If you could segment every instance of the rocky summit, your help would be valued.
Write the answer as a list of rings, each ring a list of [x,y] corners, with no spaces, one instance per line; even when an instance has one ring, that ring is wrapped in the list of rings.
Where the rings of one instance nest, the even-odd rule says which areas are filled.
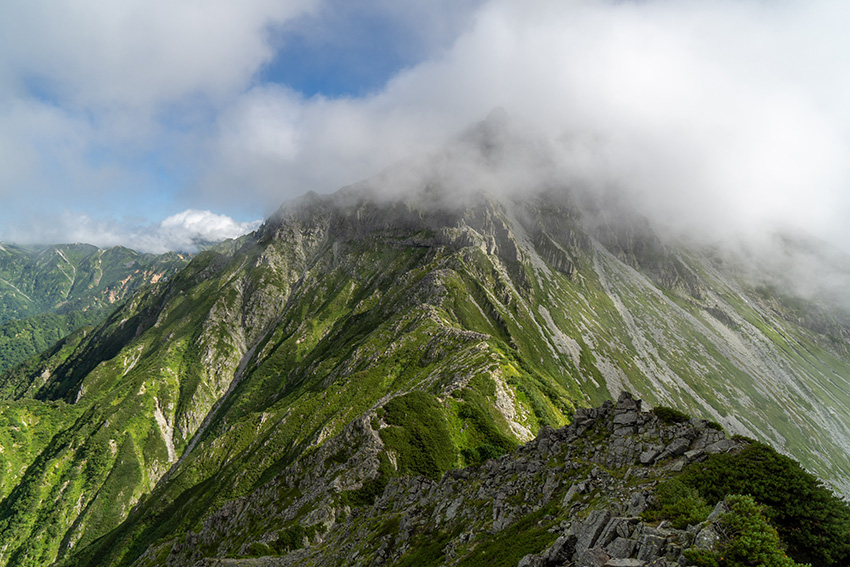
[[[548,174],[534,145],[519,153],[510,128],[493,120],[475,127],[432,156],[399,165],[371,179],[326,196],[311,194],[285,205],[254,234],[199,254],[175,275],[140,288],[95,326],[76,333],[0,377],[0,566],[89,565],[320,564],[477,565],[580,561],[710,561],[714,556],[686,551],[717,501],[729,508],[716,516],[726,532],[744,516],[780,522],[773,532],[759,523],[759,541],[783,541],[796,560],[825,565],[842,565],[843,509],[801,468],[783,461],[788,454],[841,493],[850,494],[850,316],[827,295],[798,295],[788,279],[753,280],[747,257],[666,237],[632,210]],[[773,478],[783,480],[824,513],[815,523]],[[540,174],[518,178],[517,159],[532,163]],[[755,487],[735,470],[756,478],[761,469],[775,472]],[[824,255],[820,264],[837,274],[847,266]],[[781,523],[789,517],[809,527],[796,532]],[[622,391],[633,392],[652,413],[627,396],[612,404]],[[719,543],[733,556],[739,539]],[[757,441],[725,439],[719,429]]]

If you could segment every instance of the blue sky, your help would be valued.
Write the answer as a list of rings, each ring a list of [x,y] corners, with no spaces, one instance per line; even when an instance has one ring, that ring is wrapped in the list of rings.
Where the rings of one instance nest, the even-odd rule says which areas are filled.
[[[260,67],[256,82],[286,85],[306,96],[345,97],[359,97],[379,90],[402,69],[413,66],[428,57],[431,38],[420,37],[414,21],[374,9],[351,8],[362,5],[355,3],[337,3],[332,10],[326,9],[315,15],[308,15],[295,22],[270,29],[272,45],[276,50],[271,60]]]
[[[165,1],[34,0],[0,5],[0,241],[38,242],[87,241],[102,245],[122,243],[158,250],[186,245],[177,228],[225,236],[249,230],[284,201],[310,190],[328,192],[373,174],[399,159],[429,151],[498,105],[539,136],[561,145],[564,163],[583,183],[624,185],[652,215],[709,233],[788,225],[807,230],[850,250],[850,159],[850,72],[847,3],[838,1],[680,0],[615,1],[611,0],[410,0],[406,2],[321,0]]]

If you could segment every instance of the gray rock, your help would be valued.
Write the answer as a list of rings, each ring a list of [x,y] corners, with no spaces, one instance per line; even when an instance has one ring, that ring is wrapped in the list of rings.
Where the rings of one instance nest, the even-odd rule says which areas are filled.
[[[571,559],[575,552],[577,542],[575,536],[560,536],[550,548],[545,555],[545,559],[547,560],[549,565],[562,565]]]
[[[694,540],[693,546],[702,549],[710,550],[714,548],[720,540],[720,536],[712,524],[706,524],[697,534]]]
[[[645,528],[643,533],[638,540],[639,548],[637,558],[647,562],[651,561],[661,555],[666,542],[666,538],[655,530],[651,528]]]
[[[575,497],[578,494],[584,493],[587,487],[587,483],[583,481],[583,482],[573,484],[568,490],[564,497],[562,502],[562,506],[566,508],[569,504]]]
[[[586,550],[592,547],[611,518],[611,513],[606,510],[598,510],[591,513],[582,525],[576,535],[577,539],[576,548],[582,550]]]
[[[707,519],[708,522],[713,522],[717,521],[722,514],[728,512],[729,509],[725,502],[721,500],[717,504]]]
[[[616,517],[611,519],[601,532],[594,545],[605,548],[624,531],[628,534],[628,520],[622,518]]]
[[[679,437],[670,443],[658,457],[657,460],[662,460],[671,457],[683,455],[688,449],[690,445],[690,441],[683,437]]]
[[[637,411],[627,411],[625,412],[616,412],[614,418],[613,422],[615,425],[631,425],[637,422],[639,415]]]
[[[636,541],[625,537],[618,537],[605,548],[612,558],[627,558],[633,555],[636,545]]]
[[[560,536],[548,550],[540,554],[530,554],[523,557],[516,567],[559,567],[571,563],[575,552],[576,538],[573,534],[568,536]]]
[[[615,429],[612,431],[612,435],[619,437],[624,437],[632,435],[636,433],[636,427],[632,425],[615,425]]]
[[[517,567],[542,567],[543,563],[543,559],[535,554],[530,554],[525,556],[518,562]]]
[[[729,450],[738,446],[739,444],[734,441],[730,439],[722,439],[705,448],[705,453],[710,454],[715,454],[729,451]]]
[[[605,567],[643,567],[647,563],[643,561],[635,558],[614,558],[605,563]]]
[[[628,516],[638,516],[646,510],[648,506],[646,497],[643,493],[637,492],[632,494],[627,511]]]
[[[644,465],[648,465],[654,462],[657,457],[661,454],[661,451],[657,449],[649,449],[649,450],[642,452],[640,456],[640,463]]]
[[[595,547],[593,548],[579,551],[576,556],[574,563],[575,567],[604,567],[610,558],[606,552],[599,548]]]
[[[618,398],[617,404],[616,406],[618,411],[641,411],[642,400],[635,399],[630,392],[623,391]]]
[[[683,455],[689,460],[687,461],[691,461],[698,458],[704,454],[704,451],[701,449],[693,449],[695,450],[686,451]]]

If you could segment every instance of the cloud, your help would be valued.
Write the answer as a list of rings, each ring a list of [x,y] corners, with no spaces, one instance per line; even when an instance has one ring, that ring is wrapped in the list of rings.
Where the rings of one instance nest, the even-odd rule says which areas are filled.
[[[191,252],[197,251],[198,247],[213,242],[218,242],[243,235],[258,229],[262,221],[238,222],[225,215],[218,215],[208,211],[200,211],[193,208],[171,216],[162,221],[151,236],[150,240],[143,240],[144,248],[151,251],[162,250],[183,250]]]
[[[117,3],[88,0],[34,1],[4,4],[0,26],[3,51],[2,64],[24,79],[43,81],[48,90],[79,106],[90,107],[110,106],[139,108],[171,101],[196,93],[208,96],[222,95],[243,87],[257,68],[274,55],[267,36],[269,26],[283,23],[306,13],[317,4],[312,0],[247,0],[236,3],[225,0],[212,0],[201,3],[188,0],[133,0]]]
[[[716,233],[790,222],[850,247],[850,229],[846,226],[850,119],[845,102],[850,94],[850,40],[844,30],[850,9],[842,2],[668,1],[625,2],[540,0],[522,3],[493,0],[480,7],[472,24],[449,48],[398,74],[381,91],[358,98],[305,98],[288,89],[260,85],[247,91],[218,117],[215,136],[207,148],[215,163],[203,185],[213,192],[238,184],[274,203],[309,189],[326,191],[367,176],[400,157],[435,147],[453,133],[498,106],[561,144],[563,163],[590,183],[618,186],[634,194],[646,213],[680,227]]]
[[[95,218],[87,214],[66,212],[56,216],[29,219],[25,228],[7,229],[0,234],[0,240],[25,244],[86,243],[105,248],[115,246],[125,246],[141,252],[160,253],[171,251],[195,253],[207,245],[240,236],[256,230],[263,221],[238,222],[227,216],[206,210],[189,209],[166,218],[159,223],[151,224],[140,218],[108,219],[101,217]]]
[[[850,251],[850,159],[850,63],[849,8],[845,1],[673,0],[473,0],[457,3],[367,1],[356,8],[339,0],[204,2],[133,1],[107,6],[92,1],[3,4],[0,14],[0,191],[8,212],[55,201],[54,211],[110,205],[112,215],[133,215],[149,198],[170,209],[209,208],[270,212],[283,201],[311,190],[326,192],[370,176],[394,162],[435,148],[498,105],[557,147],[561,167],[576,184],[619,188],[659,222],[712,235],[785,224],[813,232]],[[347,95],[304,94],[291,85],[269,82],[271,69],[305,45],[337,55],[361,44],[360,27],[384,38],[401,66],[386,83]],[[345,64],[368,66],[381,50],[365,51]]]
[[[29,214],[57,214],[63,210],[85,210],[94,215],[127,215],[152,207],[150,203],[171,200],[172,210],[187,206],[176,188],[205,164],[194,161],[193,147],[204,137],[211,117],[247,88],[260,69],[274,56],[272,29],[309,14],[319,0],[214,0],[200,3],[189,0],[132,0],[121,2],[35,0],[27,3],[0,3],[0,196],[4,203],[0,221],[10,223]]]
[[[207,210],[200,210],[190,209],[164,219],[150,235],[139,235],[141,249],[149,251],[158,252],[170,250],[177,250],[195,252],[203,245],[237,237],[260,228],[261,221],[243,222],[237,222],[225,215],[215,214]]]

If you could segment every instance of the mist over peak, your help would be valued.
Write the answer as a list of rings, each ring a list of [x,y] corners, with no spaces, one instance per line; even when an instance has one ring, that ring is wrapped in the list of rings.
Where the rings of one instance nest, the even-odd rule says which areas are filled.
[[[147,210],[149,200],[174,202],[173,210],[207,208],[255,218],[272,212],[281,202],[311,190],[324,195],[409,157],[437,151],[459,129],[499,107],[545,140],[525,153],[554,155],[557,166],[575,182],[635,195],[631,206],[673,228],[710,237],[791,225],[850,251],[848,137],[847,3],[830,0],[774,2],[721,0],[714,2],[535,0],[519,4],[499,0],[393,6],[378,2],[337,10],[322,1],[282,7],[262,1],[223,8],[216,18],[190,7],[176,13],[160,5],[114,6],[108,18],[93,5],[79,4],[49,11],[37,1],[9,8],[2,61],[0,145],[10,157],[0,170],[4,207],[0,214],[0,239],[26,232],[31,218],[49,217],[48,226],[67,210],[85,210],[94,218],[163,217]],[[399,23],[418,44],[417,55],[362,90],[340,92],[306,90],[268,73],[299,53],[287,52],[288,39],[345,48],[356,28],[360,11]],[[135,9],[156,33],[121,33]]]
[[[709,254],[753,286],[790,298],[799,298],[850,313],[850,258],[838,248],[792,224],[781,226],[764,222],[740,222],[732,217],[716,224],[709,209],[700,220],[699,200],[688,207],[659,204],[669,186],[655,190],[625,176],[613,164],[606,164],[604,141],[571,136],[552,137],[532,123],[499,108],[450,137],[441,147],[399,161],[377,174],[329,195],[310,193],[283,205],[272,220],[300,218],[308,210],[310,215],[349,211],[336,218],[341,230],[364,230],[363,226],[401,229],[463,227],[484,209],[495,207],[523,217],[530,227],[539,220],[529,219],[547,207],[556,207],[575,229],[597,240],[622,259],[649,270],[668,270],[663,265],[646,266],[645,258],[655,257],[674,264],[677,255],[688,250]],[[677,278],[685,273],[661,276]]]

